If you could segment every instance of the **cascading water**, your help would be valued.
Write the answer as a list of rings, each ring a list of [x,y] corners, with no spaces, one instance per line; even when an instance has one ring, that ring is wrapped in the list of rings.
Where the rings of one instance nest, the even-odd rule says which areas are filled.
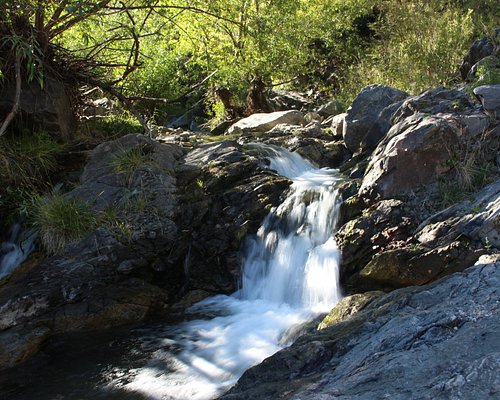
[[[195,319],[176,326],[144,333],[140,351],[144,354],[152,354],[147,363],[130,370],[111,369],[106,376],[108,388],[137,392],[153,399],[211,399],[222,393],[235,383],[244,371],[287,345],[285,333],[293,327],[308,321],[319,312],[327,311],[341,298],[338,281],[339,254],[332,234],[336,223],[337,207],[337,193],[333,183],[338,179],[334,170],[318,169],[298,155],[276,147],[255,145],[270,158],[272,169],[293,180],[290,194],[283,203],[269,214],[255,237],[248,240],[243,266],[242,288],[232,296],[217,296],[199,303],[190,309],[192,316],[209,315],[211,319]]]
[[[36,233],[32,232],[23,231],[21,225],[18,223],[12,226],[8,241],[0,243],[0,278],[1,278],[9,274],[28,257],[35,247]]]

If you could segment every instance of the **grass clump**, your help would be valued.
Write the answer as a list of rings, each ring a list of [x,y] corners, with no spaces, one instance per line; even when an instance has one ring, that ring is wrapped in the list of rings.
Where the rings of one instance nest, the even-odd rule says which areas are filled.
[[[55,254],[59,252],[69,243],[76,241],[92,231],[98,225],[98,220],[92,212],[88,204],[76,198],[68,198],[58,193],[54,193],[40,197],[34,201],[31,217],[33,226],[38,229],[41,242],[48,254]]]
[[[478,140],[471,143],[464,143],[460,148],[455,151],[448,150],[450,156],[447,163],[451,168],[451,175],[449,180],[438,182],[438,202],[441,207],[447,207],[464,200],[473,198],[474,194],[490,182],[494,174],[494,168],[492,162],[485,156],[485,152],[489,145],[490,141],[487,136],[492,132],[486,131]]]
[[[125,173],[132,174],[141,166],[145,164],[151,163],[152,160],[150,150],[145,146],[139,146],[126,150],[122,151],[114,155],[112,159],[111,164],[112,168],[115,173]]]
[[[65,151],[65,146],[57,142],[47,132],[37,132],[13,137],[0,137],[0,207],[12,218],[16,217],[26,200],[30,200],[37,193],[47,190],[50,186],[50,177],[59,167],[57,157]]]

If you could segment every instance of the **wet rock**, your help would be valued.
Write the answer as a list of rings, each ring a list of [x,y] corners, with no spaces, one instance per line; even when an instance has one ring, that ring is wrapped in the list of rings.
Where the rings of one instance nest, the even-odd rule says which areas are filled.
[[[374,128],[380,113],[384,108],[407,97],[407,94],[398,90],[382,85],[371,85],[364,88],[355,99],[350,107],[347,111],[343,128],[343,137],[347,148],[353,153],[359,150],[360,147],[369,132],[374,135],[380,138],[386,132],[380,132]]]
[[[351,276],[363,268],[371,259],[373,255],[391,245],[396,247],[397,243],[406,241],[411,234],[411,228],[413,223],[410,218],[406,217],[402,202],[397,200],[384,200],[364,210],[361,216],[348,222],[340,228],[336,235],[337,240],[341,254],[342,263],[341,266],[341,282],[347,285]]]
[[[260,113],[254,114],[237,122],[228,129],[228,134],[239,134],[247,132],[264,132],[268,131],[279,124],[302,125],[305,123],[303,113],[293,110],[285,111],[269,113]]]
[[[160,143],[139,135],[128,135],[115,141],[104,143],[93,150],[81,178],[81,184],[67,195],[87,201],[97,216],[107,216],[95,231],[78,241],[68,244],[61,253],[28,270],[22,268],[9,278],[0,281],[0,343],[10,343],[6,351],[16,356],[9,360],[0,349],[0,369],[11,366],[36,353],[45,340],[55,334],[88,330],[98,330],[141,321],[151,316],[162,315],[187,292],[198,290],[208,293],[227,293],[235,291],[240,271],[239,249],[245,234],[255,232],[271,207],[276,206],[290,182],[267,169],[265,160],[246,153],[243,147],[233,142],[214,143],[195,149],[183,159],[185,151],[177,145]]]
[[[186,156],[186,164],[199,169],[199,174],[194,176],[191,181],[185,181],[183,190],[185,194],[181,202],[183,229],[190,234],[184,239],[190,246],[189,256],[186,260],[186,266],[188,270],[187,289],[216,293],[230,293],[235,290],[240,274],[240,263],[239,252],[242,241],[246,234],[254,234],[271,208],[279,203],[282,194],[290,185],[290,180],[278,176],[266,168],[266,160],[259,157],[258,153],[245,150],[245,147],[230,141],[201,145]],[[195,200],[192,193],[197,190],[199,198]]]
[[[500,365],[500,346],[496,327],[500,322],[497,310],[500,282],[500,264],[488,264],[475,266],[426,286],[396,290],[373,301],[351,317],[320,331],[304,335],[291,346],[266,359],[263,363],[247,371],[238,382],[222,399],[233,400],[256,398],[273,398],[301,400],[334,398],[338,399],[411,398],[431,399],[442,398],[490,398],[500,391],[500,382],[497,372]]]
[[[474,93],[480,100],[486,113],[492,117],[500,120],[500,84],[497,85],[490,85],[480,86],[474,89]]]

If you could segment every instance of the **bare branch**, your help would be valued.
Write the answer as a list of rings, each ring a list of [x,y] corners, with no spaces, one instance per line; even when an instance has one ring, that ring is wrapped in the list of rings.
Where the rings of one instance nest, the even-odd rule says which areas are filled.
[[[174,9],[191,12],[203,14],[210,16],[217,19],[232,23],[232,24],[239,25],[240,23],[231,19],[222,16],[200,8],[191,6],[182,6],[168,5],[162,6],[156,5],[154,6],[135,6],[127,7],[128,10],[140,10],[152,8],[159,9]],[[106,8],[109,10],[113,10],[124,11],[123,7],[117,7],[111,6]]]
[[[0,128],[0,137],[4,135],[8,126],[17,113],[19,108],[20,103],[21,87],[21,77],[20,64],[21,62],[19,54],[15,60],[15,72],[16,90],[15,94],[14,103],[10,113],[8,114]]]
[[[50,38],[54,38],[67,30],[73,26],[83,21],[96,14],[107,7],[111,0],[104,0],[95,5],[92,10],[89,11],[76,16],[68,20],[64,23],[56,28],[50,31],[49,36]]]

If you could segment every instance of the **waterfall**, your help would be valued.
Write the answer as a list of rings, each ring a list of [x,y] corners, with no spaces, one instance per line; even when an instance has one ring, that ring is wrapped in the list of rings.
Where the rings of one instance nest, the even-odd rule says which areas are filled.
[[[109,388],[138,392],[150,399],[211,399],[223,393],[237,381],[244,371],[289,344],[288,335],[293,328],[308,321],[320,312],[329,311],[341,297],[338,275],[339,253],[333,236],[338,208],[337,191],[333,185],[338,178],[335,170],[317,168],[296,154],[274,146],[254,145],[258,151],[270,157],[270,167],[293,181],[289,194],[282,204],[271,211],[254,237],[248,237],[244,253],[241,289],[231,296],[216,296],[198,303],[189,310],[193,319],[172,327],[165,327],[144,333],[139,352],[150,355],[146,365],[127,371],[114,369],[105,379]]]
[[[9,274],[24,261],[26,260],[30,253],[34,250],[36,237],[36,233],[32,232],[23,231],[20,223],[17,223],[12,226],[8,240],[0,244],[0,278],[1,278]]]

